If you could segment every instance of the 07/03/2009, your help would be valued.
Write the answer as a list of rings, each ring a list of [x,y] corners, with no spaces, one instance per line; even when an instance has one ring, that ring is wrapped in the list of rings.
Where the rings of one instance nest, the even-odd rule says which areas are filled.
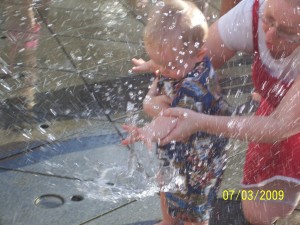
[[[241,190],[227,189],[222,191],[222,199],[226,201],[227,200],[247,200],[251,201],[255,200],[266,201],[271,201],[269,200],[276,201],[282,201],[284,198],[284,191],[282,190]]]

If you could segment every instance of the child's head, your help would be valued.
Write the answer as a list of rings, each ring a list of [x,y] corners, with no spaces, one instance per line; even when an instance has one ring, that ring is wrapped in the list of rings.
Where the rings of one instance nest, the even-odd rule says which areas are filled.
[[[149,56],[154,62],[160,66],[160,71],[164,76],[176,79],[179,79],[183,77],[194,68],[196,62],[200,62],[205,54],[205,51],[202,47],[206,37],[208,29],[208,26],[204,16],[197,6],[191,2],[180,0],[165,0],[157,3],[152,12],[148,23],[145,28],[144,35],[145,48]]]

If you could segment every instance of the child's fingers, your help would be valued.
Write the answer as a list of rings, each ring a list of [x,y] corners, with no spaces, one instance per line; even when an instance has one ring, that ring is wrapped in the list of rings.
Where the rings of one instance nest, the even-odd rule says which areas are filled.
[[[136,142],[141,140],[142,139],[140,135],[139,129],[135,126],[131,125],[124,125],[126,124],[122,125],[122,128],[129,133],[129,136],[125,138],[125,139],[121,141],[122,144],[127,145],[132,144]]]
[[[146,72],[144,71],[148,70],[146,63],[143,59],[139,58],[141,59],[137,59],[133,58],[132,61],[132,63],[135,65],[132,67],[132,71],[135,72]]]
[[[142,64],[146,62],[142,59],[140,58],[138,58],[140,59],[133,58],[132,61],[133,64],[137,66],[141,65]]]
[[[122,127],[126,132],[130,134],[130,136],[137,137],[139,134],[139,128],[134,125],[128,125],[124,124],[123,126],[122,124]]]
[[[135,126],[123,124],[122,127],[123,129],[129,133],[135,130],[137,128]]]
[[[122,146],[123,145],[127,145],[131,144],[128,138],[127,138],[121,141]]]
[[[144,139],[144,143],[149,151],[152,150],[152,144],[153,144],[150,139]]]
[[[138,139],[133,135],[129,135],[127,138],[122,140],[121,143],[121,144],[126,145],[132,144],[138,141]]]

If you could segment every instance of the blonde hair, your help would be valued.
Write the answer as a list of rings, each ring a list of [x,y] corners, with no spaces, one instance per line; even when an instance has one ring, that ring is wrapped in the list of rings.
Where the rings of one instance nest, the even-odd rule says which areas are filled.
[[[197,6],[192,2],[180,0],[165,0],[163,1],[159,1],[152,10],[147,24],[144,31],[144,41],[146,46],[160,50],[167,48],[173,48],[179,44],[183,47],[182,48],[177,51],[188,52],[192,56],[196,54],[198,49],[200,49],[204,42],[208,31],[208,26],[205,17]]]

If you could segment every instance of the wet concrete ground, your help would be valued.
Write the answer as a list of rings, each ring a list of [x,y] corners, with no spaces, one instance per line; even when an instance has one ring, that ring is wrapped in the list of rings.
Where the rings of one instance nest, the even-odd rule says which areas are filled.
[[[152,186],[155,168],[155,157],[139,144],[126,147],[119,144],[124,134],[119,124],[133,122],[142,124],[149,119],[142,113],[141,104],[152,78],[152,74],[130,74],[131,58],[136,57],[146,58],[142,43],[142,32],[147,16],[147,7],[132,0],[109,1],[101,0],[35,0],[14,1],[2,0],[0,4],[0,170],[0,225],[46,225],[51,224],[72,225],[87,224],[92,225],[151,224],[161,219],[157,190]],[[241,213],[239,201],[221,201],[222,190],[231,189],[239,190],[246,144],[233,141],[229,147],[229,158],[228,165],[212,218],[210,223],[219,225],[246,224]],[[251,57],[239,54],[217,73],[223,74],[221,82],[224,94],[230,103],[242,113],[247,113],[256,107],[249,99],[249,94],[252,90],[250,71]],[[209,24],[218,18],[220,2],[211,0],[206,8],[197,0],[199,7],[205,8]],[[299,209],[290,217],[278,224],[299,225]]]

